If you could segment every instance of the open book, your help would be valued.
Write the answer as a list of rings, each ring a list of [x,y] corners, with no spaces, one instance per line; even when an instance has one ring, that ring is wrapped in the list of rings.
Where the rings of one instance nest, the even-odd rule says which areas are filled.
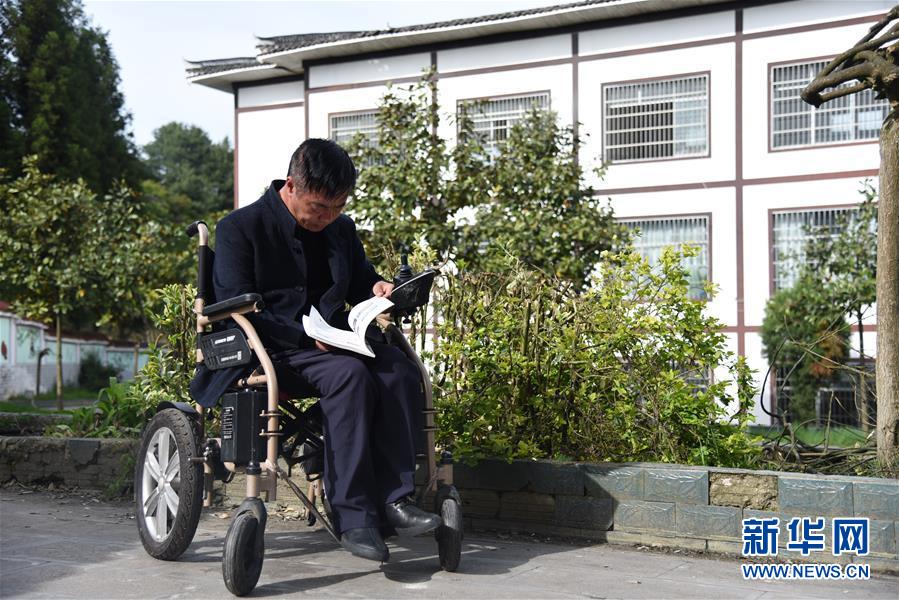
[[[315,308],[311,307],[309,315],[304,315],[302,321],[306,335],[327,345],[351,351],[371,357],[376,356],[365,339],[365,333],[370,323],[379,315],[395,305],[398,315],[410,314],[405,312],[423,305],[428,301],[430,290],[436,274],[433,269],[427,269],[393,288],[391,299],[375,296],[354,306],[347,317],[351,331],[336,328],[329,325]]]
[[[370,357],[375,357],[374,353],[365,339],[365,332],[371,322],[380,314],[395,304],[389,298],[375,296],[354,306],[349,314],[348,319],[351,331],[335,328],[327,323],[313,305],[310,310],[310,315],[304,315],[302,321],[306,334],[310,337],[327,345],[355,352]]]

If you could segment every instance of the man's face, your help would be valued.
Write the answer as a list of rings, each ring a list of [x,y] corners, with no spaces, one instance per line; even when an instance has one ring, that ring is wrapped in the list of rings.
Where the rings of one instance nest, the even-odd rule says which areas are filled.
[[[327,198],[321,195],[301,190],[292,177],[288,176],[287,181],[282,189],[282,196],[286,203],[288,208],[301,227],[309,231],[317,232],[322,230],[338,218],[346,205],[347,195],[336,198]]]

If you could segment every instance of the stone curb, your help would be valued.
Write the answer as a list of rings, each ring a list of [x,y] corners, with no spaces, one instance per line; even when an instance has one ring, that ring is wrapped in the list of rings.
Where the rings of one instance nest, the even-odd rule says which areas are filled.
[[[462,498],[466,528],[557,535],[626,545],[647,544],[736,555],[741,552],[742,519],[775,516],[781,518],[780,559],[801,560],[799,553],[785,551],[786,524],[792,517],[868,517],[870,521],[870,556],[852,558],[852,562],[876,564],[878,571],[899,573],[899,481],[864,477],[816,476],[806,474],[647,463],[565,463],[550,461],[514,461],[486,460],[476,466],[454,465],[454,479]],[[23,483],[46,484],[51,483],[120,492],[130,484],[139,440],[0,437],[0,484],[13,479]],[[217,484],[216,499],[224,507],[240,504],[246,491],[240,474],[230,484]],[[270,510],[299,515],[305,511],[283,483]],[[829,533],[826,550],[806,558],[828,563],[847,557],[833,557]],[[297,480],[303,490],[307,486],[300,476]]]

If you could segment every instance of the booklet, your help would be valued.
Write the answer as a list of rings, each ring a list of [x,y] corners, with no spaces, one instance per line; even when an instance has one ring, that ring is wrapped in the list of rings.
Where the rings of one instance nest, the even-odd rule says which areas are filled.
[[[348,315],[348,322],[352,331],[335,328],[327,323],[313,305],[310,310],[310,315],[304,315],[302,321],[306,334],[310,337],[327,345],[355,352],[370,357],[376,356],[365,339],[365,333],[370,323],[380,314],[395,304],[389,298],[376,296],[354,306]]]

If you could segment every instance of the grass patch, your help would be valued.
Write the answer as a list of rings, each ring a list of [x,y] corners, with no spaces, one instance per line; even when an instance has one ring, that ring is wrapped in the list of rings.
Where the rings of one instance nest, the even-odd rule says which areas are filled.
[[[63,387],[62,394],[63,401],[84,400],[96,400],[98,396],[99,390],[92,390],[80,387]],[[55,386],[52,386],[50,390],[45,391],[35,397],[36,401],[56,401],[56,395]],[[18,395],[10,398],[8,401],[22,405],[30,405],[32,397],[25,395]]]
[[[17,401],[0,401],[0,412],[14,413],[49,414],[59,414],[59,411],[42,408],[35,408],[30,405],[30,403],[24,403]],[[70,411],[65,410],[61,413],[69,413]]]
[[[843,447],[852,447],[866,442],[867,435],[861,429],[847,426],[834,426],[827,428],[808,426],[802,426],[794,428],[797,440],[809,445],[823,445],[827,437],[827,445],[832,448]],[[780,437],[783,433],[783,428],[776,426],[753,425],[749,427],[750,433],[754,435],[759,435],[768,440]],[[789,437],[783,438],[788,441]]]

